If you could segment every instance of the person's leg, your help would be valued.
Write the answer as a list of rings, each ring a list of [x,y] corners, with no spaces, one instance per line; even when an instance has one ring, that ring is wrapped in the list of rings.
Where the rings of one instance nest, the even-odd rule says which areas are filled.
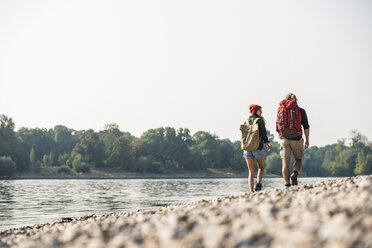
[[[298,185],[297,176],[298,178],[298,172],[301,167],[302,161],[301,159],[295,159],[294,165],[293,166],[293,170],[290,177],[292,184],[293,185]]]
[[[289,171],[290,161],[290,157],[284,157],[286,158],[282,158],[282,172],[283,178],[286,184],[289,183]]]
[[[257,181],[257,183],[262,183],[262,181],[264,170],[264,157],[260,158],[256,160],[258,165]]]
[[[295,161],[293,165],[293,171],[298,173],[300,170],[302,166],[302,159],[295,159]]]
[[[255,191],[261,191],[262,189],[262,181],[264,170],[264,156],[261,157],[257,159],[256,160],[258,165],[257,182],[255,189]]]
[[[253,191],[254,179],[255,168],[254,165],[254,158],[246,158],[246,160],[249,172],[248,182],[250,191],[251,193],[255,191]]]
[[[292,184],[293,185],[298,185],[298,181],[297,180],[298,174],[302,166],[302,158],[304,154],[303,141],[303,139],[302,139],[298,141],[291,141],[291,149],[292,149],[295,160],[294,164],[293,165],[293,171],[290,178],[291,178]]]
[[[280,155],[282,159],[282,175],[286,186],[290,186],[289,171],[290,162],[291,152],[291,148],[287,139],[281,139],[280,142]]]
[[[291,146],[295,160],[293,167],[293,171],[297,171],[298,173],[301,169],[302,165],[302,158],[304,155],[304,141],[302,138],[298,141],[293,141],[291,142]]]

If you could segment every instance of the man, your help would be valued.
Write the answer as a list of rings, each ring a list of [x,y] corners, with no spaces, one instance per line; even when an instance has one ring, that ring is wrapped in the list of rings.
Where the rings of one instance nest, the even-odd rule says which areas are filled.
[[[302,158],[304,154],[304,141],[302,137],[302,126],[305,134],[305,149],[309,148],[309,134],[310,130],[306,113],[304,109],[298,107],[297,102],[297,98],[292,92],[286,95],[286,99],[280,102],[276,123],[276,130],[279,134],[280,142],[280,153],[282,160],[282,173],[286,188],[291,186],[290,178],[293,186],[298,184],[297,180],[298,174],[302,166]],[[293,165],[293,170],[291,176],[289,170],[291,154],[293,154],[295,161]]]

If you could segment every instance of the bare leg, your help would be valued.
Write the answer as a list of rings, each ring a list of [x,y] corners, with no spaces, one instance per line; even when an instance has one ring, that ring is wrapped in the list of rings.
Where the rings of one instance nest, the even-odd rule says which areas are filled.
[[[254,177],[255,170],[254,163],[254,159],[252,158],[246,158],[247,166],[248,166],[249,174],[248,180],[250,192],[253,193]]]
[[[264,157],[261,158],[256,160],[258,165],[257,181],[257,183],[262,183],[262,181],[264,170]]]
[[[285,182],[289,182],[289,169],[290,161],[290,157],[288,158],[283,158],[282,161],[282,172],[283,178]]]

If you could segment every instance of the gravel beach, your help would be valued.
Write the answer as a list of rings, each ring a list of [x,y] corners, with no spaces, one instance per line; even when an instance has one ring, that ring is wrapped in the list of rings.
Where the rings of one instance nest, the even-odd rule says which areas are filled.
[[[133,212],[113,213],[102,216],[91,215],[78,218],[65,218],[57,222],[0,231],[0,247],[117,247],[256,247],[372,247],[372,176],[359,176],[348,178],[341,178],[286,188],[267,189],[257,193],[225,197],[207,201],[202,201]]]

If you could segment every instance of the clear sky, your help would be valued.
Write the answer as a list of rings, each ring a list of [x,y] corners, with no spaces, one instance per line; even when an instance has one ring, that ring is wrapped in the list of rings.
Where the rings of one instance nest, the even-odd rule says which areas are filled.
[[[238,140],[240,135],[239,126],[249,115],[248,107],[252,103],[261,104],[269,131],[275,132],[275,117],[279,101],[290,91],[299,97],[299,103],[308,113],[311,131],[310,144],[319,146],[337,142],[338,138],[348,137],[351,130],[356,129],[372,140],[372,1],[352,0],[319,1],[179,0],[103,0],[99,1],[89,0],[38,1],[34,0],[0,0],[0,113],[12,117],[18,127],[41,127],[48,128],[61,124],[79,130],[92,128],[97,131],[102,129],[105,124],[116,122],[122,130],[139,136],[148,129],[164,126],[189,128],[192,133],[201,130],[212,132],[223,138]]]

